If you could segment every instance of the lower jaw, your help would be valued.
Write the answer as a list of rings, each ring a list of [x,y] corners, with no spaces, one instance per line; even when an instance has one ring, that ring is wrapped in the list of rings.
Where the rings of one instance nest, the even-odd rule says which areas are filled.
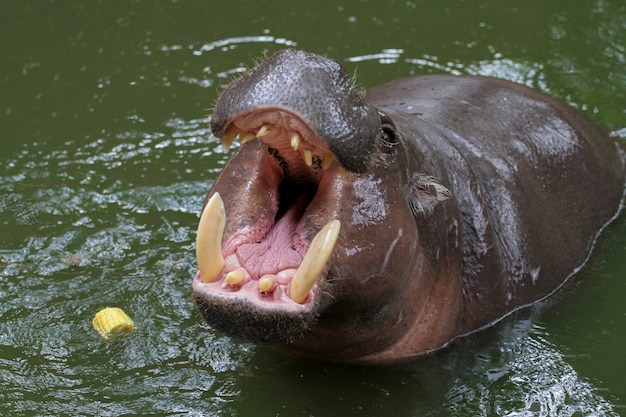
[[[236,263],[229,264],[222,250],[222,242],[226,218],[226,214],[223,202],[219,194],[215,193],[210,198],[203,211],[199,224],[196,245],[197,256],[200,272],[193,284],[200,289],[210,290],[227,298],[235,298],[241,300],[249,292],[252,283],[254,295],[247,297],[252,301],[256,301],[260,295],[263,302],[271,301],[266,305],[294,304],[294,309],[298,305],[310,304],[311,292],[321,277],[332,254],[341,228],[340,220],[333,220],[325,225],[313,238],[300,264],[288,281],[277,285],[279,280],[274,275],[268,289],[264,289],[263,278],[253,282],[246,276],[247,270]],[[281,294],[275,290],[286,290]]]
[[[254,303],[243,297],[231,297],[223,293],[213,293],[207,294],[205,289],[195,287],[197,278],[194,282],[194,297],[198,308],[209,325],[219,332],[243,341],[261,344],[283,345],[292,343],[300,337],[311,328],[317,316],[315,304],[297,305],[295,311],[293,303],[289,306],[271,304],[265,305]]]

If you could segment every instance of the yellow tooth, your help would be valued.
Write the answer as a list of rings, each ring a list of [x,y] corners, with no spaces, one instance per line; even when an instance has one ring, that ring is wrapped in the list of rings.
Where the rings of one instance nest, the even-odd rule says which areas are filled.
[[[327,153],[324,157],[322,164],[322,168],[325,170],[329,168],[333,162],[334,161],[334,157],[331,153]]]
[[[222,241],[225,225],[225,210],[224,205],[219,193],[215,193],[209,200],[203,211],[199,222],[196,243],[196,254],[202,282],[213,282],[218,279],[224,266],[224,259],[222,253]]]
[[[226,132],[222,140],[222,149],[224,153],[228,152],[232,144],[234,139],[240,132],[235,126],[231,126]]]
[[[258,284],[258,289],[263,292],[269,292],[274,286],[275,281],[275,277],[271,275],[266,275],[259,279]]]
[[[245,275],[243,271],[239,270],[233,270],[227,274],[225,278],[227,283],[232,286],[238,286],[242,284],[245,278]]]
[[[311,150],[307,149],[305,149],[304,152],[304,156],[305,162],[307,165],[308,166],[312,166],[312,159],[313,155]]]
[[[342,166],[340,166],[339,171],[340,171],[340,175],[342,178],[346,178],[348,174],[348,170],[346,169]]]
[[[267,125],[263,125],[259,131],[257,132],[256,137],[261,138],[267,135],[270,131],[269,127]]]
[[[292,147],[294,151],[297,151],[299,147],[301,139],[299,134],[295,133],[291,136],[291,140],[290,142]]]
[[[316,235],[313,239],[309,248],[300,266],[297,270],[290,284],[290,296],[295,302],[300,303],[304,302],[308,294],[318,279],[323,269],[334,249],[335,244],[341,228],[341,224],[339,220],[333,220],[323,227]]]
[[[256,134],[252,133],[247,133],[242,139],[240,136],[240,143],[242,146],[247,143],[254,139],[256,136]]]

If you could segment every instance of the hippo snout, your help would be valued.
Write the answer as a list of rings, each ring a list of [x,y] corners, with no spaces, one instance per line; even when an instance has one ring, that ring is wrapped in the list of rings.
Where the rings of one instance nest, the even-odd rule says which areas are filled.
[[[266,124],[284,125],[281,121],[296,125],[303,124],[319,138],[345,169],[355,172],[365,172],[371,164],[374,153],[381,139],[381,123],[376,108],[368,104],[353,86],[346,70],[338,62],[310,53],[288,49],[280,51],[227,86],[218,100],[211,121],[211,130],[216,137],[232,136],[234,131],[257,132]],[[282,112],[283,118],[275,118],[276,112]],[[264,119],[269,113],[275,117]],[[313,138],[304,138],[314,142]]]

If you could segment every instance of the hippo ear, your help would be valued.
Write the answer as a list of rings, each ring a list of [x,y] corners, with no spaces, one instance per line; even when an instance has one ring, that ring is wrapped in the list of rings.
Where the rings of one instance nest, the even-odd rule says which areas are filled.
[[[407,197],[409,206],[412,212],[416,216],[430,214],[438,204],[450,198],[451,192],[445,187],[435,178],[424,174],[414,173],[407,187]]]

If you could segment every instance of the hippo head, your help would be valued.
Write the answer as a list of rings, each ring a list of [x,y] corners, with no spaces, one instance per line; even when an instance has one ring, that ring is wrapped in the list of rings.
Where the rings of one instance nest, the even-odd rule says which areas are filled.
[[[423,213],[445,198],[445,189],[430,177],[417,175],[409,165],[404,144],[392,121],[381,111],[366,102],[362,94],[356,91],[346,70],[336,62],[314,54],[283,49],[227,86],[216,103],[211,122],[211,130],[227,149],[238,135],[241,145],[214,184],[206,200],[197,235],[198,272],[193,283],[194,296],[202,314],[213,328],[237,338],[258,343],[273,344],[308,355],[337,360],[349,360],[386,351],[415,320],[427,299],[431,283],[425,254],[420,248],[418,229]],[[427,278],[414,279],[416,272]]]

